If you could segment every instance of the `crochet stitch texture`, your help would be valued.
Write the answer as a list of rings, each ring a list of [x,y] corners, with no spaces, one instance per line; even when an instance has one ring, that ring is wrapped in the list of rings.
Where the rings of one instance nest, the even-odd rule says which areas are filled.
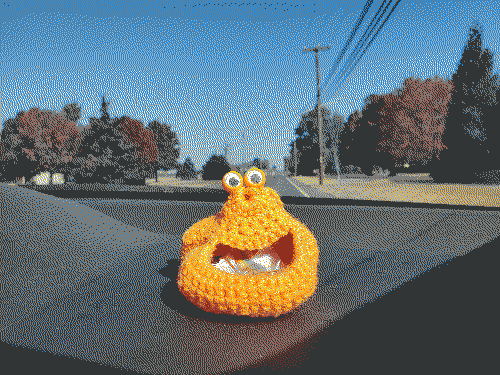
[[[177,281],[180,292],[195,305],[207,312],[241,315],[256,317],[278,316],[286,313],[303,303],[314,293],[318,283],[317,272],[319,253],[316,239],[308,228],[286,211],[278,194],[272,189],[264,186],[265,180],[264,172],[255,167],[246,172],[244,179],[239,173],[232,171],[223,177],[223,186],[230,194],[221,211],[192,225],[184,234],[181,252],[181,263]],[[245,266],[245,260],[254,258],[266,250],[277,255],[282,263],[282,268],[266,272],[256,272]],[[248,271],[243,274],[239,272],[230,273],[215,267],[215,258],[221,257],[233,260],[243,269]]]

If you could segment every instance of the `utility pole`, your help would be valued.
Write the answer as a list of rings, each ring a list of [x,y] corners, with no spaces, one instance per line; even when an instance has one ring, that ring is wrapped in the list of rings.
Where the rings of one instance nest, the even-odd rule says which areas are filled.
[[[294,151],[295,167],[295,177],[297,177],[297,153],[296,144],[296,140],[294,140]]]
[[[314,51],[316,59],[317,81],[317,99],[318,121],[319,140],[320,154],[320,169],[319,173],[320,185],[323,185],[324,176],[323,159],[323,144],[322,123],[323,121],[321,109],[320,92],[320,88],[319,83],[320,85],[319,72],[319,58],[318,54],[319,50],[327,50],[331,47],[327,46],[322,47],[317,47],[305,49],[304,48],[303,52]]]
[[[339,146],[338,133],[339,131],[338,126],[335,133],[336,134],[335,139],[335,143],[334,156],[336,164],[337,174],[337,182],[340,182],[341,177],[341,173],[340,166],[338,158],[338,144]]]

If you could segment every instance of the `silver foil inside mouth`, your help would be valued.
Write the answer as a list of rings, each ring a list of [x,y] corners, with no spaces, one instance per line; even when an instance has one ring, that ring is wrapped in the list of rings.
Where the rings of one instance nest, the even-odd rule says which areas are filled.
[[[267,272],[277,271],[284,268],[284,266],[278,254],[273,249],[268,247],[257,252],[256,255],[249,259],[235,260],[230,257],[221,258],[218,262],[213,265],[216,268],[222,271],[235,274],[247,275],[250,274],[255,274]]]
[[[268,247],[258,250],[242,250],[223,244],[217,244],[212,256],[211,263],[214,267],[222,271],[234,274],[241,274],[245,275],[258,273],[278,271],[285,268],[292,263],[295,253],[295,245],[293,240],[293,236],[290,231],[288,234],[280,238]]]

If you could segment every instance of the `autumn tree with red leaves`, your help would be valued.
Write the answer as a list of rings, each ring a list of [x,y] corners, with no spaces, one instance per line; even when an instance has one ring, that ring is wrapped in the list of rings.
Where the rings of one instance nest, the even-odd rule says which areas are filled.
[[[145,127],[141,121],[124,116],[114,121],[114,128],[122,133],[130,144],[134,146],[139,157],[137,168],[133,176],[129,176],[128,180],[131,181],[133,180],[137,182],[144,181],[144,178],[150,178],[156,176],[155,166],[158,155],[158,150],[154,134],[151,130]]]
[[[16,129],[11,132],[9,142],[2,142],[2,160],[10,160],[10,164],[15,164],[21,167],[17,174],[25,176],[27,180],[40,172],[48,171],[52,173],[63,164],[70,162],[81,141],[79,133],[74,123],[55,112],[48,110],[41,110],[37,108],[33,108],[26,112],[19,112],[15,119],[7,120],[15,124]]]
[[[126,116],[122,116],[116,123],[115,128],[123,133],[129,141],[137,147],[142,163],[150,164],[155,162],[157,158],[158,152],[154,135],[152,131],[144,126],[142,122],[138,120],[132,119]]]
[[[32,108],[21,116],[19,120],[19,129],[21,137],[25,137],[31,140],[31,144],[27,145],[28,147],[23,148],[29,159],[39,161],[39,171],[50,170],[59,164],[69,162],[78,146],[79,138],[79,132],[75,127],[74,123],[68,121],[61,116],[51,111]]]
[[[449,101],[451,97],[452,83],[436,76],[425,80],[410,78],[405,80],[402,88],[383,96],[382,99],[384,104],[380,111],[380,128],[382,137],[378,145],[378,150],[389,153],[395,157],[396,167],[401,167],[407,163],[411,165],[425,165],[435,157],[439,160],[439,155],[442,150],[447,148],[442,142],[442,135],[444,131]]]
[[[404,81],[403,86],[391,93],[380,95],[371,95],[367,97],[362,111],[355,111],[349,117],[343,133],[340,137],[341,141],[339,152],[342,165],[350,165],[358,167],[367,175],[372,175],[373,170],[387,168],[393,173],[407,163],[414,168],[405,169],[405,171],[420,169],[434,160],[439,158],[440,152],[447,147],[441,142],[453,86],[450,81],[446,81],[436,76],[425,80],[409,78]]]

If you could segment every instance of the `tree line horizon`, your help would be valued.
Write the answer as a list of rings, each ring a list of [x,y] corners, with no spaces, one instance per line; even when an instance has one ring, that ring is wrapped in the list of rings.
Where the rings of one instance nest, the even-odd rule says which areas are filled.
[[[500,80],[497,74],[493,74],[493,54],[487,49],[482,49],[480,27],[471,27],[469,37],[456,70],[449,80],[437,76],[425,79],[410,77],[404,80],[402,86],[387,94],[371,94],[365,98],[363,108],[350,114],[346,122],[338,112],[333,114],[322,105],[325,173],[330,174],[362,173],[368,175],[375,173],[404,171],[409,172],[430,172],[435,181],[474,183],[480,174],[496,171],[500,178],[500,152],[495,145],[500,143]],[[15,181],[24,176],[32,177],[41,172],[63,173],[67,179],[79,183],[95,182],[110,183],[117,182],[144,183],[145,178],[155,177],[158,170],[176,169],[178,177],[185,179],[197,178],[197,172],[189,155],[182,164],[177,161],[180,156],[180,143],[170,125],[153,120],[146,127],[141,121],[124,116],[110,118],[107,110],[108,104],[102,96],[101,118],[89,118],[89,126],[80,132],[77,128],[81,110],[77,103],[66,104],[60,112],[33,108],[5,121],[0,136],[0,182]],[[317,106],[303,115],[295,131],[296,139],[290,143],[288,155],[283,158],[285,173],[295,174],[294,142],[297,150],[297,175],[315,175],[314,169],[319,169],[319,147],[317,119]],[[231,168],[226,156],[213,153],[203,167],[201,173],[204,180],[221,179]],[[255,157],[250,165],[265,169],[269,168],[269,161]]]

